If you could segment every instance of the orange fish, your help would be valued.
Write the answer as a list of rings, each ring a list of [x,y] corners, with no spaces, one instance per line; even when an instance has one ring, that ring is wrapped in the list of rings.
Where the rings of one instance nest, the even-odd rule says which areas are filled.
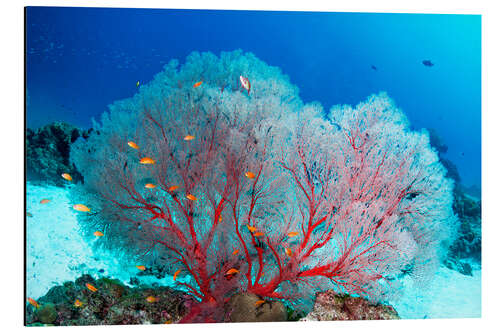
[[[247,89],[247,91],[249,95],[250,89],[251,87],[250,82],[247,77],[240,76],[239,79],[240,77],[240,82],[242,86],[246,91]]]
[[[225,274],[226,275],[233,275],[239,273],[239,270],[235,269],[236,268],[232,268],[228,270]]]
[[[250,179],[254,179],[255,178],[255,174],[253,172],[249,171],[248,170],[245,174],[246,177]]]
[[[82,306],[83,303],[79,300],[77,298],[74,303],[75,308],[76,307],[78,307]]]
[[[163,323],[165,324],[172,324],[172,320],[168,320]]]
[[[249,231],[253,233],[254,232],[257,230],[256,228],[247,224],[248,225],[246,225]]]
[[[41,306],[32,298],[28,297],[28,302],[33,306],[36,308],[38,308]]]
[[[175,281],[178,275],[181,271],[180,269],[176,271],[173,276],[173,280]]]
[[[172,192],[178,189],[180,187],[176,185],[174,185],[172,186],[167,190],[170,192]]]
[[[288,256],[292,256],[292,250],[290,248],[286,248],[285,251]]]
[[[257,307],[266,302],[264,301],[266,300],[259,300],[255,302],[255,306]]]
[[[81,212],[90,212],[90,209],[86,206],[82,204],[75,204],[73,207],[73,209]]]
[[[26,212],[26,216],[29,217],[33,217],[33,216],[30,212]]]
[[[184,137],[185,142],[186,141],[190,141],[196,138],[194,137],[196,136],[190,135],[188,135]]]
[[[256,237],[264,236],[264,233],[260,232],[259,232],[252,234]]]
[[[198,81],[200,82],[196,82],[193,86],[194,88],[195,86],[195,88],[200,86],[203,82],[204,81]]]
[[[232,253],[233,255],[237,255],[239,253],[239,249],[235,249]]]
[[[195,196],[191,194],[187,194],[186,197],[187,198],[190,200],[195,201],[197,200],[197,196],[196,198]]]
[[[145,157],[141,159],[139,163],[142,164],[154,164],[155,162],[152,158],[148,157]]]
[[[42,204],[46,204],[50,202],[52,200],[48,199],[43,199],[39,202]]]
[[[300,234],[297,232],[289,232],[288,234],[288,238],[289,236],[291,238],[296,236]]]
[[[159,299],[156,297],[152,296],[148,296],[146,299],[147,302],[152,303],[157,302]]]
[[[129,141],[128,144],[130,147],[135,149],[139,149],[139,146],[134,142],[133,141]]]
[[[61,173],[62,178],[63,178],[69,181],[72,181],[72,179],[71,175],[67,173],[63,173],[62,175]]]
[[[218,221],[219,223],[222,222],[222,216],[220,216]]]
[[[93,236],[100,237],[105,235],[100,231],[96,231],[93,233],[95,235]]]
[[[136,265],[136,268],[142,271],[145,271],[146,269],[147,268],[143,265]]]
[[[156,185],[150,183],[146,183],[148,184],[145,184],[145,188],[152,189],[156,187]]]
[[[86,286],[90,291],[95,292],[98,290],[96,287],[89,283],[86,283]]]

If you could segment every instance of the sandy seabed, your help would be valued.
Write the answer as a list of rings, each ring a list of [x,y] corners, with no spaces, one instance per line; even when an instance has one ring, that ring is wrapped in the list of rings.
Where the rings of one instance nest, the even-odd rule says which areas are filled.
[[[40,186],[27,183],[26,201],[27,211],[33,216],[27,217],[26,230],[26,289],[28,297],[37,298],[43,295],[52,287],[69,280],[73,280],[85,273],[98,277],[102,275],[118,279],[126,283],[135,276],[145,283],[157,282],[162,285],[171,285],[172,277],[168,276],[160,280],[150,276],[137,276],[137,269],[134,264],[124,267],[113,254],[103,251],[93,251],[91,244],[82,237],[77,221],[77,212],[72,209],[66,188],[51,186]],[[406,294],[392,304],[403,319],[441,318],[473,318],[481,316],[481,272],[478,267],[474,267],[473,276],[467,276],[441,266],[431,284],[426,286],[425,290],[413,286],[409,278],[402,279]],[[41,199],[50,199],[49,203],[41,204]],[[98,242],[99,237],[91,241]]]

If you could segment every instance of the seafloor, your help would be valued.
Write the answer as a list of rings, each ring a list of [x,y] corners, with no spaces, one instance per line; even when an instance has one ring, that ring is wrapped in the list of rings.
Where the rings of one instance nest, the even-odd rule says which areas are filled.
[[[27,214],[26,287],[27,296],[36,299],[47,293],[51,287],[61,284],[66,281],[73,281],[83,274],[89,274],[96,278],[103,276],[115,278],[130,286],[129,282],[131,278],[136,278],[142,283],[148,284],[156,282],[164,286],[171,286],[172,277],[168,275],[161,279],[149,275],[139,275],[134,263],[124,267],[113,254],[102,250],[93,250],[91,245],[80,235],[75,211],[71,209],[67,188],[52,186],[39,186],[28,182],[26,197]],[[481,271],[479,266],[472,264],[472,276],[464,275],[443,265],[438,270],[431,284],[423,288],[415,287],[408,276],[403,279],[405,294],[392,304],[402,319],[443,318],[469,318],[481,316]],[[41,199],[51,199],[47,204],[40,204]],[[94,241],[100,241],[97,237]]]

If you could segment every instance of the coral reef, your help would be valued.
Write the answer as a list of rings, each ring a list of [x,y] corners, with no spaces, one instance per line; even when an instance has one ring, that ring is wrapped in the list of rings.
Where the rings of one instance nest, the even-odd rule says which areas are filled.
[[[28,181],[46,183],[60,186],[68,182],[61,177],[62,172],[71,174],[75,182],[82,180],[82,176],[76,169],[74,165],[69,162],[70,145],[80,137],[86,138],[92,130],[82,130],[70,124],[62,122],[55,122],[44,126],[36,130],[26,128],[26,172]]]
[[[287,312],[285,307],[281,301],[263,301],[259,296],[252,294],[237,294],[232,296],[228,303],[226,305],[226,313],[228,316],[230,322],[268,322],[287,321]]]
[[[123,285],[120,281],[106,278],[95,280],[89,275],[83,275],[74,282],[69,281],[61,285],[52,287],[47,294],[36,300],[41,306],[37,309],[28,304],[26,322],[28,326],[38,326],[42,324],[49,324],[59,326],[86,325],[112,325],[135,324],[161,324],[178,322],[186,312],[186,304],[191,300],[190,296],[167,287],[158,286],[154,287],[141,285],[133,288]],[[92,292],[86,284],[94,286],[97,290]]]
[[[392,306],[380,304],[372,304],[367,300],[363,298],[350,296],[343,294],[337,294],[332,290],[328,290],[324,292],[317,293],[313,311],[299,321],[322,321],[345,320],[381,320],[400,319],[396,311]]]
[[[174,60],[149,83],[141,86],[135,97],[112,104],[87,140],[78,140],[72,145],[71,160],[85,177],[85,184],[72,189],[73,202],[87,204],[95,214],[79,214],[81,228],[90,235],[97,230],[106,230],[98,245],[116,249],[162,265],[169,274],[191,277],[188,282],[176,281],[177,285],[186,288],[196,301],[190,305],[183,322],[211,322],[224,320],[224,308],[235,294],[254,294],[264,301],[285,300],[297,306],[312,303],[314,292],[334,288],[337,292],[361,295],[372,300],[389,297],[394,286],[389,281],[411,262],[415,278],[424,281],[431,276],[449,239],[455,219],[452,209],[452,181],[448,179],[435,151],[430,148],[428,133],[411,131],[406,117],[385,93],[374,95],[355,107],[341,106],[332,107],[326,116],[318,103],[304,105],[298,96],[298,90],[278,68],[268,66],[253,55],[237,51],[216,56],[210,53],[192,53],[181,68]],[[246,87],[241,87],[242,77],[251,81]]]

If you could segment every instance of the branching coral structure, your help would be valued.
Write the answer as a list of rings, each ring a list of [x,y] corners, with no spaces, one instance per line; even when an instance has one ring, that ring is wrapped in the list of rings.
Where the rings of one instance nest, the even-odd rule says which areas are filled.
[[[198,300],[184,320],[194,322],[222,321],[229,298],[237,293],[252,293],[263,299],[279,299],[293,302],[311,298],[315,291],[329,289],[379,300],[392,297],[399,292],[393,278],[409,267],[416,279],[424,279],[438,263],[441,249],[451,238],[455,218],[452,211],[452,181],[448,179],[435,151],[430,147],[428,133],[412,131],[404,114],[385,93],[374,95],[355,107],[336,106],[326,113],[318,103],[304,104],[298,96],[298,90],[278,68],[269,66],[251,54],[235,51],[216,56],[210,53],[191,53],[182,67],[173,60],[149,83],[140,87],[135,97],[112,104],[88,139],[73,143],[71,158],[85,179],[77,194],[95,214],[81,214],[82,227],[89,233],[103,231],[102,244],[164,265],[183,287]],[[248,78],[252,88],[243,88],[240,77]],[[182,276],[190,276],[189,282],[179,281]]]

